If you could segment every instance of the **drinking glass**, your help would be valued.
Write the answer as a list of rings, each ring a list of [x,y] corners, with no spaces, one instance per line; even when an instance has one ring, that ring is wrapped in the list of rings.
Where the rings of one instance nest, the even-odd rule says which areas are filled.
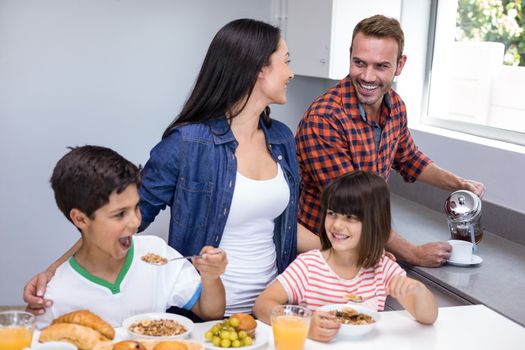
[[[5,311],[0,313],[0,349],[5,350],[20,350],[31,346],[32,338],[35,322],[35,317],[29,313],[21,311]]]
[[[305,307],[294,305],[279,305],[272,310],[271,317],[271,321],[274,337],[275,346],[276,350],[302,350],[308,334],[312,312]]]

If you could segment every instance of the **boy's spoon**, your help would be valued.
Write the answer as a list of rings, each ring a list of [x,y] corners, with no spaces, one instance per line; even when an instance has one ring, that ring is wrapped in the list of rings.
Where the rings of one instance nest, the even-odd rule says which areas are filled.
[[[153,253],[149,253],[144,256],[141,257],[142,260],[150,264],[159,266],[167,264],[169,262],[176,260],[185,259],[198,258],[202,258],[202,255],[197,255],[183,256],[170,259],[163,257]]]

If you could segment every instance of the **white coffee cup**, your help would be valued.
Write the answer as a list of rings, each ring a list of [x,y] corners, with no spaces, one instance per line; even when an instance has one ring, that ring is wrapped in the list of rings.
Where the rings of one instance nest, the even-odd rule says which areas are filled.
[[[452,247],[452,251],[449,260],[454,262],[463,263],[471,263],[472,259],[473,251],[473,246],[472,242],[465,241],[461,240],[449,240],[448,242]]]

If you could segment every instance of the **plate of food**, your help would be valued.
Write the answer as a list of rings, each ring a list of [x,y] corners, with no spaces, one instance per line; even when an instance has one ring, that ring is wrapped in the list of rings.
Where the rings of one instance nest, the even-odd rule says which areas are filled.
[[[133,316],[128,318],[123,321],[122,325],[132,339],[163,340],[170,340],[186,338],[190,334],[194,327],[194,323],[189,319],[181,315],[158,312],[153,313],[146,313]]]
[[[329,304],[319,308],[320,311],[325,311],[333,314],[341,324],[341,327],[338,333],[338,336],[351,338],[363,336],[371,331],[375,326],[381,317],[378,312],[359,305],[349,304]]]
[[[206,349],[213,350],[221,350],[225,348],[239,348],[245,350],[252,350],[263,346],[268,342],[269,336],[267,328],[261,327],[257,327],[257,323],[251,315],[239,313],[221,321],[209,321],[201,324],[199,330],[195,330],[191,336],[192,340],[203,342]]]
[[[100,343],[92,349],[94,350],[204,350],[204,346],[198,342],[179,339],[175,340],[124,340],[116,342],[110,342]]]

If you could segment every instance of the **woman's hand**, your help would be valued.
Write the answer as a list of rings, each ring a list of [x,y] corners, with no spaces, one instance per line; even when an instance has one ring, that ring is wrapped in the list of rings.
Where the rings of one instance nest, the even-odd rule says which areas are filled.
[[[224,272],[227,264],[227,257],[225,252],[221,249],[215,248],[211,246],[204,246],[200,252],[201,258],[193,258],[192,260],[193,264],[200,274],[202,279],[216,279],[220,277]]]
[[[327,312],[315,311],[312,316],[308,337],[311,339],[322,342],[328,342],[332,340],[337,334],[341,326],[341,324],[336,320],[335,316]]]
[[[30,281],[24,286],[23,300],[28,304],[26,310],[36,315],[41,315],[45,313],[45,308],[52,306],[52,300],[45,299],[44,297],[47,285],[55,273],[47,270],[32,277]]]

